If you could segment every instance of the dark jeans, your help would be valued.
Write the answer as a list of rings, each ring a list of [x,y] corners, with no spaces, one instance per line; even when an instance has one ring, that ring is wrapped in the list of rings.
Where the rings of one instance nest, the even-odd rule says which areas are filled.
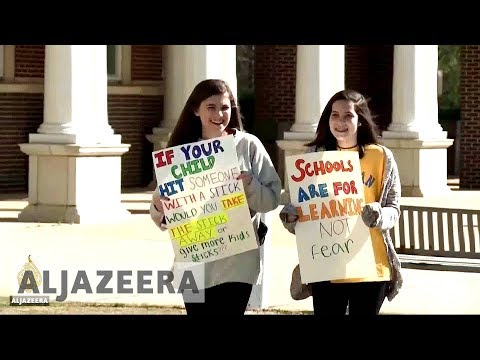
[[[204,291],[205,298],[205,302],[199,303],[190,303],[185,301],[185,296],[184,299],[185,307],[188,315],[244,315],[252,289],[252,284],[236,282],[230,282],[214,286],[200,291]]]
[[[346,315],[347,305],[348,307],[348,314],[353,316],[358,315],[363,315],[367,316],[374,315],[378,315],[385,298],[385,294],[388,282],[384,281],[378,282],[338,283],[333,283],[327,281],[323,282],[312,283],[312,295],[313,299],[314,315]]]

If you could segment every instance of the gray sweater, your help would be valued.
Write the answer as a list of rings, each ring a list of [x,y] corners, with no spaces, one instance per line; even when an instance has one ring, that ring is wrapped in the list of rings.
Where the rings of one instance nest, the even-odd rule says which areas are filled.
[[[386,247],[391,271],[391,279],[386,294],[386,296],[390,302],[398,293],[403,283],[403,279],[401,273],[401,267],[400,262],[390,235],[390,229],[393,228],[400,215],[400,206],[399,202],[401,195],[401,187],[397,164],[390,149],[384,146],[380,145],[385,151],[385,159],[384,184],[380,198],[381,214],[377,227],[380,228]],[[280,211],[280,217],[285,228],[294,235],[295,231],[296,222],[285,222],[286,215],[297,215],[296,210],[293,204],[289,203]],[[306,153],[324,150],[314,146],[307,149]]]
[[[251,183],[244,188],[252,220],[253,228],[257,231],[261,213],[266,213],[277,208],[280,202],[281,181],[265,148],[259,139],[254,135],[236,130],[234,136],[240,171],[248,171],[253,177]],[[205,289],[226,282],[242,282],[252,284],[256,284],[259,278],[260,270],[260,250],[258,248],[218,260],[205,263]],[[163,209],[156,210],[151,201],[150,214],[153,221],[163,230],[167,229],[161,222],[164,216]],[[152,197],[159,196],[158,191],[154,191]],[[259,241],[256,233],[257,242]]]

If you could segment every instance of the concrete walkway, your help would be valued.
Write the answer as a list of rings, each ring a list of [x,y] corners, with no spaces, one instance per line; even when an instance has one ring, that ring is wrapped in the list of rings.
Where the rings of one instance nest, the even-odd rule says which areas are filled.
[[[173,253],[168,234],[159,230],[150,219],[148,212],[151,192],[139,190],[122,193],[122,200],[125,206],[132,214],[131,219],[119,224],[89,225],[61,224],[21,223],[16,221],[18,214],[27,204],[25,194],[3,195],[0,199],[0,262],[2,270],[0,274],[0,298],[15,295],[18,289],[17,275],[27,261],[29,255],[40,270],[46,269],[59,276],[49,279],[50,287],[61,288],[60,270],[69,270],[67,288],[71,288],[78,270],[86,270],[93,293],[100,279],[96,275],[95,269],[120,270],[168,270],[173,262]],[[381,314],[480,314],[480,274],[474,273],[404,269],[404,286],[399,295],[391,302],[385,301]],[[289,293],[290,274],[297,261],[295,238],[284,229],[278,218],[279,207],[272,215],[273,222],[270,243],[266,249],[267,259],[264,297],[263,302],[266,308],[283,310],[312,311],[311,298],[301,301],[291,300]],[[147,286],[154,289],[152,294],[118,294],[116,284],[113,280],[108,285],[114,288],[113,294],[87,294],[81,289],[78,294],[68,294],[67,301],[149,304],[182,306],[182,300],[179,294],[159,294],[155,285],[157,277],[153,276],[152,284]],[[404,198],[401,203],[423,205],[480,209],[480,192],[469,192],[455,191],[448,195],[437,198]],[[125,287],[135,287],[135,280]]]

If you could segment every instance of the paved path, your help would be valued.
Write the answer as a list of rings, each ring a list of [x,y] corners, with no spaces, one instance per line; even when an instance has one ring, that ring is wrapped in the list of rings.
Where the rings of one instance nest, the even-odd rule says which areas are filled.
[[[168,270],[173,260],[173,254],[168,234],[159,231],[149,218],[148,211],[150,192],[130,192],[121,195],[125,205],[133,214],[130,220],[119,224],[99,225],[16,223],[17,214],[26,206],[25,195],[5,196],[0,201],[0,263],[2,267],[0,274],[0,297],[15,294],[18,287],[16,280],[17,274],[26,262],[29,254],[40,269],[48,269],[54,274],[59,274],[61,269],[86,270],[93,289],[99,280],[90,274],[94,269],[103,268],[114,270],[130,269],[137,270]],[[386,301],[382,309],[382,314],[480,314],[480,274],[469,273],[404,269],[404,287],[398,296],[391,302]],[[273,219],[270,248],[268,254],[265,302],[268,308],[286,310],[312,311],[311,299],[296,302],[289,297],[289,284],[291,271],[297,262],[297,256],[294,236],[285,231],[278,218],[280,207],[271,214]],[[163,305],[183,305],[179,294],[158,294],[153,282],[154,294],[86,294],[82,291],[67,296],[69,301],[140,303]],[[480,209],[480,192],[456,192],[438,199],[408,198],[401,199],[404,204],[428,204],[434,206],[449,206]],[[60,287],[61,278],[50,278],[50,287]],[[68,286],[72,286],[76,273],[69,271]]]

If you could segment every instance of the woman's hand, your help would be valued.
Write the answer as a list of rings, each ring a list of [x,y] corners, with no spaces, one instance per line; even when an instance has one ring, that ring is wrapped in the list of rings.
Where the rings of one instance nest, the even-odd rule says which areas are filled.
[[[166,223],[165,212],[163,206],[163,201],[167,201],[171,200],[168,197],[160,195],[156,189],[153,193],[151,206],[150,207],[150,214],[154,222],[159,226],[161,230],[167,230]]]
[[[243,184],[244,187],[248,186],[251,182],[253,178],[253,176],[247,171],[241,171],[240,175],[237,178],[237,180],[242,180]]]
[[[380,203],[376,202],[372,202],[365,205],[362,211],[361,215],[364,222],[368,227],[375,227],[378,225],[381,215],[381,207]]]
[[[287,222],[296,222],[298,219],[299,218],[298,215],[288,215],[287,218]]]
[[[163,201],[168,201],[170,200],[169,197],[160,195],[156,190],[155,192],[152,199],[153,205],[156,211],[159,211],[164,212],[163,205]]]
[[[299,217],[298,215],[283,213],[280,215],[281,220],[288,223],[293,223],[297,221]]]
[[[283,225],[290,233],[295,234],[295,229],[299,218],[298,213],[298,209],[291,203],[289,203],[284,206],[279,215]]]

